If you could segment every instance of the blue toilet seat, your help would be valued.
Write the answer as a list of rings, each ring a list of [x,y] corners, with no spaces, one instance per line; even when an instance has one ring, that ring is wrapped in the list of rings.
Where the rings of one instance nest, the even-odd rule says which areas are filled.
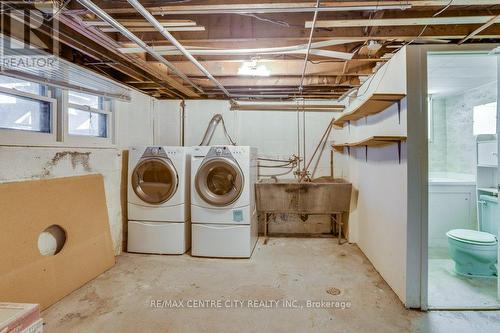
[[[454,229],[447,232],[446,235],[450,238],[463,243],[478,245],[494,245],[498,243],[498,241],[495,235],[485,232],[473,230],[465,229]]]

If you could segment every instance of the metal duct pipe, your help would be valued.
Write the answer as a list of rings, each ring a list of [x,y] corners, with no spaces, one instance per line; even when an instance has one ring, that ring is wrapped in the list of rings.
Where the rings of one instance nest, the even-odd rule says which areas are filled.
[[[155,27],[158,32],[168,40],[205,75],[209,79],[217,86],[222,90],[227,97],[231,97],[229,92],[218,80],[213,77],[211,73],[192,56],[186,48],[175,39],[165,28],[147,9],[142,6],[139,1],[135,0],[127,0],[149,23]]]
[[[224,133],[226,137],[232,145],[236,145],[236,144],[232,139],[227,132],[227,130],[224,123],[223,116],[220,114],[215,114],[210,121],[203,138],[200,144],[198,145],[202,146],[206,146],[209,145],[211,141],[217,127],[220,122],[222,122]]]
[[[194,88],[201,93],[205,93],[199,86],[194,83],[184,74],[177,69],[173,64],[168,61],[162,56],[157,53],[153,48],[149,46],[145,43],[138,37],[131,32],[99,7],[89,0],[77,0],[78,2],[96,15],[101,19],[109,24],[116,29],[131,41],[135,43],[158,61],[168,67],[173,72],[181,78],[188,83]]]
[[[200,144],[200,146],[205,146],[209,144],[210,143],[213,136],[216,128],[219,123],[222,119],[222,115],[220,114],[215,114],[210,121],[202,140]]]

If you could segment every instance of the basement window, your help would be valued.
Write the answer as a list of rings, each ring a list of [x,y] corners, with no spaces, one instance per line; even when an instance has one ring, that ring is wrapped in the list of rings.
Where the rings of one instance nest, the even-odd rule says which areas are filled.
[[[57,103],[55,99],[45,96],[47,90],[45,86],[27,81],[0,75],[0,138],[3,143],[13,144],[22,143],[37,142],[45,144],[55,142],[56,140],[54,115]]]
[[[111,111],[111,100],[107,99],[103,97],[81,92],[71,91],[66,91],[66,95],[67,105],[65,109],[67,129],[66,133],[67,137],[67,141],[77,141],[77,143],[99,143],[106,142],[111,143],[111,120],[112,116]]]
[[[0,128],[17,130],[30,131],[45,133],[51,133],[51,104],[46,101],[42,101],[27,97],[0,92]]]

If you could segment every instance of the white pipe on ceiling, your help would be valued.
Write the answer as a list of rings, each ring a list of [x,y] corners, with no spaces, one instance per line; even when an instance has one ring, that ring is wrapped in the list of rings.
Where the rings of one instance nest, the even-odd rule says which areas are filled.
[[[161,10],[155,10],[151,13],[154,15],[186,15],[209,14],[248,14],[252,13],[254,14],[277,13],[291,13],[314,12],[318,11],[321,12],[334,12],[357,11],[397,10],[404,10],[412,8],[412,5],[408,4],[394,5],[382,5],[360,6],[332,6],[322,7],[318,9],[314,7],[289,7],[275,8],[269,7],[240,9],[238,8],[196,9],[189,9],[165,11]]]
[[[140,2],[136,0],[126,0],[149,22],[168,40],[187,58],[209,79],[217,86],[218,86],[223,93],[228,97],[231,97],[230,93],[202,64],[198,62],[186,48],[175,39],[156,18],[154,18],[152,14],[140,4]]]
[[[101,19],[109,24],[115,28],[126,37],[130,40],[135,43],[158,61],[168,67],[173,72],[188,83],[199,92],[204,93],[204,92],[199,86],[194,83],[184,74],[180,71],[172,64],[159,54],[151,47],[144,43],[141,39],[131,32],[99,7],[89,0],[77,0],[78,2],[96,15]]]
[[[312,54],[331,58],[352,59],[353,53],[325,50],[320,50],[319,48],[330,46],[346,44],[355,42],[359,42],[363,41],[354,39],[352,40],[329,40],[308,44],[304,44],[281,47],[257,48],[251,49],[219,49],[207,48],[196,46],[190,46],[184,47],[193,55],[252,55],[293,54],[305,54],[309,47],[309,53]],[[172,46],[158,46],[153,49],[161,55],[177,55],[182,54]],[[139,48],[132,47],[128,48],[119,48],[119,51],[125,54],[130,53],[137,53],[143,50]]]

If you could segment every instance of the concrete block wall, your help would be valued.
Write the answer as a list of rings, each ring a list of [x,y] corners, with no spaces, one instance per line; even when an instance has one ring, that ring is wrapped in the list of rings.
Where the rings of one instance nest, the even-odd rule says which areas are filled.
[[[300,130],[300,143],[302,147],[303,116],[299,115],[299,130],[297,126],[297,113],[293,111],[230,111],[230,102],[218,100],[186,100],[185,105],[185,146],[192,146],[199,145],[211,118],[218,113],[222,114],[229,134],[239,145],[248,145],[257,147],[259,156],[273,158],[287,158],[294,154],[298,154],[297,143],[297,135]],[[180,101],[158,101],[156,112],[156,143],[164,145],[180,145]],[[290,234],[319,234],[331,232],[331,223],[328,216],[310,216],[305,223],[298,216],[285,214],[273,218],[269,226],[269,233]],[[306,113],[305,121],[306,141],[306,158],[309,159],[331,119],[339,113],[325,112]],[[328,146],[323,152],[314,177],[326,176],[330,175],[330,152]],[[213,136],[212,144],[229,144],[220,125]],[[267,169],[261,169],[261,177],[271,174],[281,173],[284,169]],[[293,173],[289,173],[278,178],[294,178]]]
[[[32,145],[14,146],[8,146],[0,144],[0,182],[6,182],[74,176],[96,173],[102,174],[104,179],[109,221],[115,254],[118,255],[122,251],[123,237],[123,228],[126,217],[126,203],[123,196],[127,181],[123,179],[124,163],[124,154],[130,145],[145,145],[153,143],[153,129],[152,131],[154,99],[134,90],[131,95],[131,102],[116,102],[114,110],[116,118],[115,127],[115,145],[99,147],[69,146],[58,144],[48,147],[37,146],[35,141]]]

